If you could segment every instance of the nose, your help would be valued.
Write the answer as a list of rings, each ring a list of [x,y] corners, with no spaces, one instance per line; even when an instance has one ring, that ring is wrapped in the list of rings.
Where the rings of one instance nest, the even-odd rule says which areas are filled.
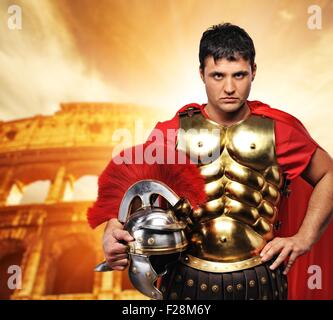
[[[225,85],[224,87],[224,91],[227,95],[231,95],[234,94],[235,90],[235,87],[232,79],[226,79]]]

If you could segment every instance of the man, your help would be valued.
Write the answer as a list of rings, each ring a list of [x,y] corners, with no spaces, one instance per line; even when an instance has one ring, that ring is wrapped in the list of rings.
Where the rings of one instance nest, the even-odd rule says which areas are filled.
[[[195,226],[189,235],[190,249],[176,265],[172,265],[166,277],[162,280],[161,289],[166,299],[287,299],[287,274],[298,257],[309,251],[322,234],[331,220],[333,207],[333,162],[329,155],[313,140],[299,121],[286,113],[269,107],[261,102],[247,100],[256,75],[255,50],[252,39],[242,28],[229,24],[213,26],[203,33],[200,44],[200,75],[206,89],[208,103],[203,105],[191,104],[181,108],[173,119],[158,123],[155,129],[161,130],[166,134],[168,129],[179,130],[176,141],[165,141],[174,144],[178,149],[198,158],[198,167],[206,182],[207,203],[198,210],[194,211],[192,216]],[[287,196],[288,181],[300,176],[314,187],[305,217],[298,231],[290,237],[275,237],[276,231],[279,227],[278,212],[283,197]],[[117,219],[113,218],[108,221],[104,235],[103,246],[106,259],[110,267],[115,270],[124,270],[128,263],[125,243],[134,240]],[[215,154],[218,149],[218,155],[209,162],[200,161],[204,154]],[[201,130],[218,130],[219,134],[206,137]]]

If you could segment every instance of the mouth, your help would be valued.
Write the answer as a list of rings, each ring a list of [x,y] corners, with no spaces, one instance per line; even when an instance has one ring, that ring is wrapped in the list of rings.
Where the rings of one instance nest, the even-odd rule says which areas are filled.
[[[232,97],[226,97],[219,99],[221,100],[225,103],[233,103],[239,100],[238,98]]]

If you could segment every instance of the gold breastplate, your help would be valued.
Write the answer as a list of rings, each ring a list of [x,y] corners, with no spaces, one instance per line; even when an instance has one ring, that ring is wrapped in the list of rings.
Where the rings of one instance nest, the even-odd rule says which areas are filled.
[[[180,115],[180,129],[178,133],[177,148],[187,153],[197,164],[206,181],[205,189],[208,199],[207,203],[198,210],[194,211],[192,217],[194,225],[189,235],[190,247],[183,259],[184,263],[197,269],[213,272],[225,272],[246,269],[260,264],[259,252],[273,236],[273,226],[277,219],[278,205],[280,198],[280,188],[282,184],[282,174],[277,162],[275,151],[274,124],[272,119],[251,115],[246,119],[228,128],[219,125],[205,118],[200,111],[190,116],[186,114]]]

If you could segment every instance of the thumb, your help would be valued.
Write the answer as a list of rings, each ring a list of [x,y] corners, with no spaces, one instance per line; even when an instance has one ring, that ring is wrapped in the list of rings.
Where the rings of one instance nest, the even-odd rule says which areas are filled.
[[[125,240],[126,242],[131,241],[135,240],[134,239],[129,233],[128,231],[120,229],[116,229],[115,231],[114,229],[114,236],[118,241],[121,240]]]

